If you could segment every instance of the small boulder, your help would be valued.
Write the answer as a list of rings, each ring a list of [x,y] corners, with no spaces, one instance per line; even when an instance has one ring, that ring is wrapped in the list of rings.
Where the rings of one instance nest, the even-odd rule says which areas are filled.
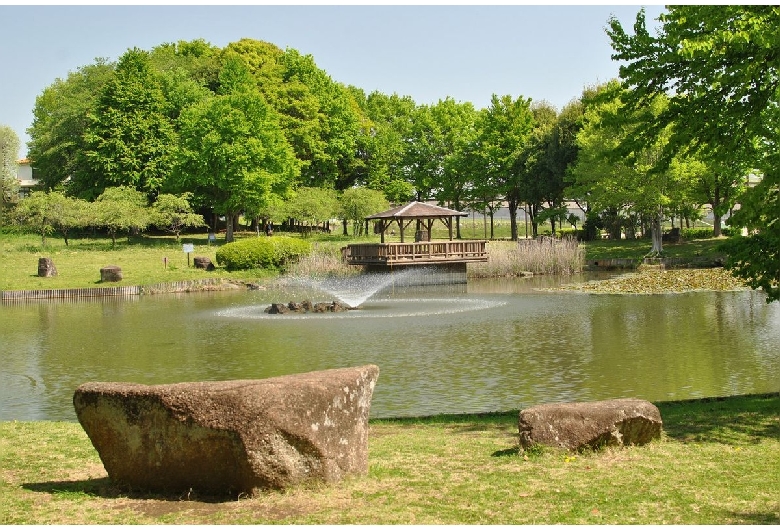
[[[43,258],[39,258],[38,265],[38,277],[57,277],[57,270],[51,258],[45,258],[41,257]]]
[[[295,484],[312,481],[334,482],[352,474],[365,474],[368,470],[368,420],[372,395],[379,371],[375,364],[359,367],[329,370],[258,380],[183,383],[152,386],[128,383],[85,383],[75,390],[74,405],[78,419],[97,451],[111,480],[118,485],[144,491],[172,493],[194,491],[221,495],[246,493],[251,494],[263,489],[283,489]]]
[[[113,265],[109,265],[100,269],[101,278],[101,282],[117,282],[122,280],[123,276],[121,267]]]
[[[592,402],[549,404],[535,406],[522,410],[519,415],[520,444],[524,448],[528,448],[537,443],[572,450],[580,450],[586,448],[597,448],[607,445],[642,445],[660,437],[663,423],[658,408],[648,401],[629,398]]]
[[[207,271],[212,271],[216,269],[210,258],[201,256],[197,256],[193,258],[194,267],[199,269],[203,269]]]
[[[288,306],[284,304],[280,303],[273,303],[264,310],[265,313],[272,314],[284,314],[289,312],[290,310]]]

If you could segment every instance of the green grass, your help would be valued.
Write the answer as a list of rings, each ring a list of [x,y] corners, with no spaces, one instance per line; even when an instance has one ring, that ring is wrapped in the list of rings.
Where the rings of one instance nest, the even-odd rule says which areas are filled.
[[[86,435],[77,423],[31,422],[1,422],[0,431],[0,524],[451,524],[780,524],[780,394],[657,404],[665,421],[662,439],[641,447],[612,448],[573,454],[547,448],[524,454],[517,447],[517,411],[478,415],[451,415],[423,418],[376,420],[370,421],[368,476],[352,477],[338,484],[310,485],[238,499],[204,499],[193,493],[167,497],[123,492],[113,487]]]
[[[220,268],[211,272],[194,268],[191,260],[196,256],[209,257],[214,263],[217,248],[223,241],[209,245],[207,235],[182,237],[178,243],[170,236],[153,237],[148,236],[118,239],[115,247],[109,238],[75,238],[66,246],[62,239],[49,238],[45,247],[41,246],[40,238],[32,235],[16,235],[0,234],[0,256],[5,266],[0,269],[0,290],[84,288],[106,286],[100,282],[100,268],[109,265],[116,265],[122,268],[123,278],[121,282],[111,283],[110,286],[136,285],[150,285],[158,283],[219,277],[231,279],[252,279],[268,276],[268,272],[260,270],[244,271],[230,273]],[[36,275],[39,257],[51,257],[58,272],[57,277],[41,278]],[[188,255],[182,251],[184,242],[194,244],[194,252]]]
[[[586,253],[586,259],[590,260],[607,259],[632,259],[639,260],[649,253],[653,245],[648,239],[635,239],[633,240],[598,240],[585,243]],[[663,243],[663,250],[664,256],[672,258],[689,258],[718,256],[723,254],[719,249],[725,238],[711,238],[709,239],[685,240],[683,242],[674,244],[668,243]]]
[[[216,244],[209,244],[206,234],[184,236],[178,243],[172,236],[143,236],[118,239],[115,247],[107,237],[74,237],[66,247],[62,238],[50,237],[43,248],[39,236],[0,233],[0,259],[4,265],[0,269],[0,290],[85,288],[101,286],[99,269],[107,265],[116,265],[122,268],[123,280],[109,285],[150,285],[159,283],[220,277],[238,280],[256,280],[273,276],[277,273],[261,270],[228,272],[220,267],[210,272],[193,268],[192,259],[196,256],[207,256],[216,264],[216,249],[225,242],[221,236]],[[650,250],[649,240],[600,240],[584,243],[585,259],[628,258],[639,260]],[[374,234],[357,238],[341,235],[338,228],[331,234],[314,233],[306,237],[315,247],[321,249],[321,257],[340,260],[340,248],[349,243],[379,242],[379,236]],[[670,257],[716,256],[723,239],[704,239],[664,245],[664,253]],[[36,275],[39,257],[51,257],[59,274],[52,278],[41,278]],[[505,275],[518,267],[540,273],[550,272],[544,267],[540,270],[512,258],[508,263],[499,264],[497,275]],[[194,244],[194,252],[188,257],[181,248],[184,243]],[[432,238],[448,238],[446,231],[436,229]],[[256,237],[252,232],[237,233],[236,238]],[[400,235],[388,236],[387,241],[400,241]],[[463,231],[463,238],[482,237]],[[414,235],[411,230],[406,240],[413,241]],[[496,242],[493,246],[500,250],[502,242]]]

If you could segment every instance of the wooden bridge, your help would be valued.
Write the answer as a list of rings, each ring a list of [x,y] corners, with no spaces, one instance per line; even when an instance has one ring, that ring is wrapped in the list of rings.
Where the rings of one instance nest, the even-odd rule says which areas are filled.
[[[342,249],[342,256],[345,262],[350,265],[385,265],[389,266],[410,265],[423,265],[451,263],[486,262],[488,258],[486,250],[486,240],[455,240],[453,241],[424,241],[409,243],[378,243],[352,244]]]

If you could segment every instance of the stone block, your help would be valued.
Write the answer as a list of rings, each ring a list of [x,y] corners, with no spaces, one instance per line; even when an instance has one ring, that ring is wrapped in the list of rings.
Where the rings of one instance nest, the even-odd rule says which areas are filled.
[[[519,415],[519,430],[521,447],[527,448],[537,443],[572,450],[579,450],[587,448],[597,448],[608,445],[642,445],[660,437],[662,422],[660,413],[656,406],[645,400],[629,398],[592,402],[549,404],[535,406],[522,410]]]
[[[197,256],[193,258],[193,261],[195,268],[203,269],[207,271],[212,271],[216,269],[210,258],[201,256]]]
[[[84,383],[74,393],[74,405],[78,419],[97,451],[111,480],[119,486],[141,491],[183,493],[189,490],[220,495],[252,494],[265,489],[281,489],[309,481],[336,482],[348,475],[368,473],[368,420],[372,395],[379,371],[375,364],[264,379],[150,385],[100,382]]]
[[[122,280],[123,276],[121,267],[113,265],[109,265],[100,269],[101,278],[101,282],[117,282]]]

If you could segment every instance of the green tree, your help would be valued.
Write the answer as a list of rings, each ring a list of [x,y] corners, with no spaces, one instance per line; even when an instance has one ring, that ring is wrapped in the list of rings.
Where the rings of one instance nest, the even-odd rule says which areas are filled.
[[[231,92],[222,93],[186,108],[179,117],[180,140],[174,175],[175,185],[179,190],[192,192],[199,203],[210,207],[227,218],[226,242],[233,241],[233,220],[242,210],[259,211],[276,197],[285,196],[299,173],[299,164],[280,127],[276,113],[265,102],[252,83],[240,83],[236,81],[246,77],[240,72],[246,68],[239,60],[231,59],[225,63],[222,74],[223,83]]]
[[[363,228],[365,217],[377,213],[385,211],[389,208],[389,203],[382,192],[368,188],[362,187],[355,187],[345,190],[341,195],[340,200],[341,214],[345,220],[352,222],[353,230],[353,236],[356,237],[363,234]]]
[[[202,39],[198,39],[191,41],[179,41],[175,43],[165,43],[155,47],[150,52],[151,65],[160,73],[181,73],[182,77],[190,81],[195,85],[208,90],[212,93],[218,91],[219,81],[219,73],[222,67],[221,56],[221,49]]]
[[[769,300],[780,298],[777,254],[768,249],[780,249],[780,215],[775,198],[780,181],[780,155],[777,142],[780,117],[780,7],[771,5],[687,5],[669,6],[659,19],[661,26],[654,37],[647,31],[644,10],[637,14],[632,34],[628,34],[616,19],[609,20],[608,34],[615,52],[612,57],[625,63],[620,69],[621,79],[633,94],[627,104],[639,108],[660,94],[668,95],[670,103],[664,111],[625,142],[628,150],[635,143],[640,143],[671,124],[672,129],[664,160],[668,162],[677,151],[706,146],[719,146],[718,156],[726,167],[735,157],[764,174],[762,184],[749,190],[740,201],[743,207],[732,219],[732,224],[750,227],[756,232],[745,240],[735,240],[729,252],[734,258],[729,265],[737,275],[757,285],[766,286]]]
[[[533,127],[533,116],[530,106],[531,100],[521,97],[514,99],[508,95],[500,97],[493,95],[490,106],[482,111],[478,119],[477,132],[478,149],[474,152],[480,159],[483,182],[479,187],[493,189],[492,195],[501,197],[506,201],[510,216],[511,236],[512,240],[518,240],[517,211],[522,200],[520,163],[522,151],[525,147]]]
[[[71,230],[86,226],[91,220],[90,213],[90,204],[85,201],[65,196],[61,191],[33,191],[29,196],[19,201],[13,211],[12,217],[16,223],[40,235],[42,247],[46,245],[46,238],[50,236],[57,230],[62,233],[66,247],[69,243],[69,235]]]
[[[525,203],[532,227],[532,236],[537,237],[539,223],[549,219],[555,232],[555,219],[559,214],[563,199],[563,174],[555,171],[551,158],[557,117],[557,112],[549,103],[541,102],[532,104],[533,127],[526,143],[521,150],[518,162],[520,200]],[[548,204],[545,210],[544,202]]]
[[[333,81],[324,71],[317,67],[312,56],[300,54],[297,50],[287,48],[281,59],[284,67],[283,86],[287,102],[302,101],[310,111],[308,122],[295,120],[295,114],[286,113],[286,126],[296,133],[289,139],[299,158],[306,163],[301,172],[301,180],[309,186],[331,186],[340,191],[350,186],[356,181],[351,162],[355,157],[361,117],[359,110],[346,87]]]
[[[471,186],[471,176],[474,169],[469,151],[476,133],[475,125],[477,113],[471,103],[457,103],[451,98],[445,98],[434,105],[418,107],[413,115],[413,122],[406,152],[406,164],[410,176],[413,180],[417,195],[417,200],[429,200],[434,198],[441,204],[447,204],[458,210],[463,206],[467,191]],[[460,217],[456,223],[457,237],[460,237]]]
[[[202,215],[193,212],[190,202],[192,195],[191,193],[185,193],[178,196],[173,194],[160,194],[156,199],[152,206],[150,224],[176,235],[176,241],[179,241],[180,233],[186,228],[197,228],[206,226]]]
[[[104,87],[93,113],[89,115],[89,123],[85,133],[86,149],[85,156],[89,165],[89,171],[82,181],[71,184],[82,197],[98,194],[110,186],[129,185],[153,197],[160,190],[170,170],[170,153],[175,144],[174,128],[166,112],[168,110],[159,77],[152,69],[148,53],[138,49],[131,49],[120,58],[114,77]]]
[[[288,217],[296,220],[306,222],[308,227],[316,226],[321,222],[327,221],[334,217],[338,214],[338,200],[336,191],[328,188],[306,187],[296,189],[286,204],[286,213]]]
[[[376,91],[367,96],[364,110],[367,120],[362,138],[364,150],[360,153],[365,167],[365,175],[363,185],[370,188],[384,191],[386,196],[393,202],[404,202],[411,199],[414,193],[414,183],[407,164],[409,150],[412,143],[412,130],[416,108],[414,101],[408,96],[402,97],[395,94],[388,96]]]
[[[0,126],[0,209],[14,201],[17,197],[19,188],[17,175],[18,167],[17,159],[20,146],[20,141],[14,130],[7,126]]]
[[[116,245],[116,237],[119,232],[128,232],[128,237],[133,233],[144,231],[151,221],[151,213],[148,207],[148,200],[145,194],[129,186],[107,187],[93,204],[97,225],[106,229],[112,240],[112,245]]]
[[[37,96],[33,112],[33,122],[28,131],[30,138],[28,155],[37,171],[38,183],[45,189],[50,190],[62,185],[69,187],[71,179],[75,184],[72,194],[91,189],[91,181],[85,174],[86,163],[84,154],[87,150],[84,135],[89,123],[88,116],[94,112],[101,92],[114,75],[114,65],[103,59],[96,59],[95,63],[69,73],[66,79],[57,79]],[[95,194],[91,192],[84,195],[94,198]]]

